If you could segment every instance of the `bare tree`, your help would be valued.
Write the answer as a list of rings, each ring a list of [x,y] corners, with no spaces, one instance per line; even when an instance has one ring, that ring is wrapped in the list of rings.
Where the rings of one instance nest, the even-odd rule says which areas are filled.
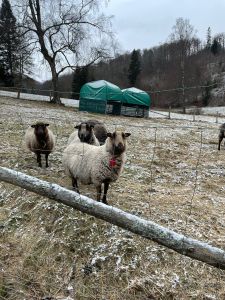
[[[194,27],[189,23],[191,22],[187,19],[179,18],[176,20],[176,24],[173,27],[173,31],[170,37],[171,37],[171,41],[176,42],[178,46],[179,50],[180,63],[181,71],[181,77],[182,93],[182,97],[183,113],[185,113],[185,61],[187,57],[191,54],[192,44],[193,40],[195,40],[195,32]]]
[[[17,6],[20,18],[20,26],[24,29],[24,35],[32,33],[31,43],[35,44],[42,54],[50,69],[52,80],[53,97],[51,101],[55,103],[61,103],[58,91],[58,81],[59,75],[69,68],[74,68],[82,66],[90,65],[102,58],[106,58],[109,54],[110,50],[107,46],[109,41],[113,42],[113,35],[110,29],[110,18],[100,13],[100,0],[22,0],[22,5]]]

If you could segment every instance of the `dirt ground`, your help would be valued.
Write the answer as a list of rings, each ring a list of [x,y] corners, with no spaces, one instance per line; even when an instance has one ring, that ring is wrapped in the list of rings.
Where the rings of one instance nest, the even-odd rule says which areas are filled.
[[[162,225],[175,231],[225,250],[225,199],[224,195],[225,161],[224,145],[220,151],[217,150],[218,135],[218,124],[180,120],[156,119],[141,119],[98,115],[80,112],[73,108],[52,105],[48,103],[6,98],[0,98],[0,156],[1,166],[8,167],[71,189],[70,179],[65,175],[61,162],[62,153],[75,124],[82,120],[93,118],[104,121],[109,131],[121,129],[131,133],[128,143],[127,160],[124,171],[118,181],[110,186],[108,197],[109,204]],[[97,299],[102,300],[133,299],[225,299],[225,272],[187,257],[107,223],[17,187],[0,182],[0,271],[0,299],[30,300],[51,299]],[[34,154],[26,150],[23,141],[25,130],[37,120],[47,121],[56,136],[56,149],[49,157],[50,168],[38,168]],[[91,186],[81,186],[80,190],[82,194],[95,198],[95,189]]]

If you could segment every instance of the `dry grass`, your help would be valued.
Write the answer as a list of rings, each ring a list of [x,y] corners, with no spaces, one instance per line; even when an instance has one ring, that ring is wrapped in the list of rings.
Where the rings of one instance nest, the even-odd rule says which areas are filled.
[[[0,299],[20,300],[41,299],[47,297],[54,299],[64,299],[74,291],[74,299],[105,299],[109,300],[128,299],[225,299],[225,283],[224,272],[180,255],[155,243],[148,241],[116,227],[27,191],[1,182],[0,211],[1,242],[0,247]],[[216,124],[207,125],[207,129],[203,130],[202,146],[200,142],[201,132],[196,128],[205,124],[171,120],[151,120],[103,116],[96,116],[105,122],[110,131],[119,127],[131,132],[126,167],[120,179],[109,188],[109,203],[130,212],[152,220],[174,230],[224,249],[225,206],[224,193],[225,158],[224,151],[217,152],[217,139],[218,129]],[[0,98],[0,105],[0,153],[1,165],[18,170],[37,177],[70,188],[71,182],[64,174],[61,163],[61,155],[76,121],[92,117],[97,118],[94,114],[80,113],[73,109],[42,103],[6,98]],[[24,133],[29,124],[38,119],[47,120],[57,137],[57,146],[55,152],[49,157],[50,169],[38,168],[33,154],[26,151],[23,142]],[[95,191],[92,186],[81,186],[82,193],[95,198]]]

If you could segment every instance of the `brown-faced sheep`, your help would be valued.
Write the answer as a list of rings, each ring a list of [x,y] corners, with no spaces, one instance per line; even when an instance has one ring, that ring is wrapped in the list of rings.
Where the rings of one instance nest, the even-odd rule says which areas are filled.
[[[221,125],[220,128],[219,135],[218,150],[220,150],[220,146],[222,141],[225,136],[225,123]]]
[[[69,144],[64,152],[62,161],[67,175],[71,176],[73,188],[79,193],[77,181],[79,181],[84,184],[94,184],[97,192],[97,200],[100,201],[102,189],[102,184],[104,184],[104,191],[102,199],[102,202],[107,204],[107,193],[110,183],[116,181],[120,175],[123,169],[126,156],[127,138],[131,134],[118,131],[113,132],[115,133],[107,133],[108,136],[104,145],[97,147],[93,145],[77,143],[77,142]]]
[[[50,125],[42,122],[38,122],[34,124],[29,128],[28,128],[25,134],[25,142],[28,149],[36,154],[37,158],[37,162],[39,167],[42,167],[41,156],[41,154],[45,154],[46,166],[46,167],[50,166],[48,164],[48,158],[49,154],[53,151],[55,144],[55,138],[51,130],[47,128]]]
[[[80,140],[81,142],[93,145],[99,146],[100,144],[94,133],[93,128],[95,127],[92,125],[90,125],[85,122],[83,122],[78,125],[75,126],[76,129],[78,129],[78,131],[73,132],[70,136],[68,140],[68,146],[71,142],[75,142]]]

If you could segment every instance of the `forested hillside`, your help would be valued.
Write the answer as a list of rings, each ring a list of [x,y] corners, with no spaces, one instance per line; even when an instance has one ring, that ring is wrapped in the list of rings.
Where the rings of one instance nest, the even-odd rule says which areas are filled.
[[[210,27],[206,32],[206,39],[203,41],[196,37],[194,29],[187,20],[179,18],[167,42],[152,48],[139,50],[137,49],[130,53],[117,54],[115,58],[102,61],[88,68],[88,74],[84,80],[89,81],[103,79],[111,82],[123,88],[133,85],[150,93],[153,106],[164,107],[170,106],[175,107],[194,105],[200,106],[213,105],[224,105],[224,98],[222,89],[225,67],[225,33],[218,34],[212,37]],[[63,96],[68,96],[69,91],[73,92],[75,98],[79,97],[79,85],[75,84],[81,79],[76,72],[72,74],[60,77],[60,90],[67,93]],[[129,79],[130,69],[134,52],[136,52],[136,57],[140,64],[140,71],[137,76],[135,83],[132,85]],[[50,81],[43,84],[45,88],[50,87]]]

